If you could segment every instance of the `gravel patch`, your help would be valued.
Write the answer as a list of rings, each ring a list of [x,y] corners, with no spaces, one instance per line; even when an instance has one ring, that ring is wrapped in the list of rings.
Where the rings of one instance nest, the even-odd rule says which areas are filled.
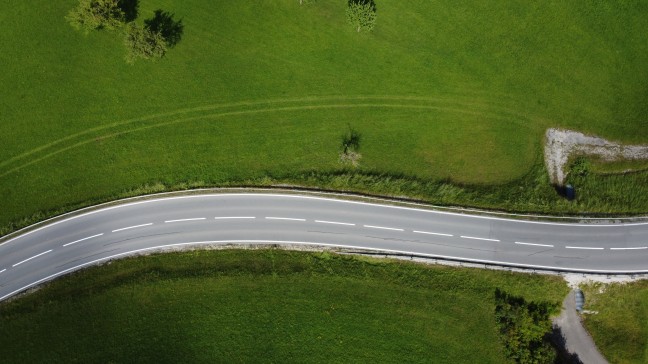
[[[568,130],[549,128],[546,133],[546,139],[544,151],[546,167],[552,184],[559,186],[563,186],[566,177],[565,172],[565,168],[571,156],[575,155],[590,156],[597,157],[604,161],[639,160],[644,159],[648,159],[648,145],[623,145],[603,139],[598,137],[588,136],[582,133]]]

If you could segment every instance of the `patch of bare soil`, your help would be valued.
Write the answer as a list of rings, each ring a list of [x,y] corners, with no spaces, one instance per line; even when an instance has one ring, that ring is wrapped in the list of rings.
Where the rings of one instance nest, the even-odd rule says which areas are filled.
[[[546,167],[552,184],[559,186],[563,186],[566,177],[565,168],[571,157],[575,155],[597,157],[604,161],[640,160],[644,159],[648,159],[648,145],[623,145],[603,139],[598,137],[588,136],[583,133],[567,130],[549,128],[546,133],[544,153]]]

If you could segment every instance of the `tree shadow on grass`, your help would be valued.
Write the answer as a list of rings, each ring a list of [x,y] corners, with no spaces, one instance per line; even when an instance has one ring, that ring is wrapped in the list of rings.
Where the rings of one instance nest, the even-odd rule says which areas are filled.
[[[137,18],[139,10],[139,0],[120,0],[118,4],[120,8],[124,13],[125,17],[124,17],[126,22],[132,22]]]
[[[348,4],[349,6],[353,4],[368,5],[370,5],[373,11],[376,12],[377,10],[377,8],[374,0],[348,0]]]
[[[173,20],[174,14],[158,9],[155,13],[154,17],[144,21],[146,28],[154,32],[159,32],[165,40],[169,47],[173,47],[181,40],[184,28],[181,20]]]

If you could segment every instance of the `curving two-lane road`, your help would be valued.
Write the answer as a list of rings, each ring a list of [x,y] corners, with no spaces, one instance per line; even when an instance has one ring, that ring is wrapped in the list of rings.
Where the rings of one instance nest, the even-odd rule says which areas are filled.
[[[71,216],[16,237],[0,245],[0,301],[28,288],[79,268],[113,258],[164,247],[234,243],[305,244],[338,246],[405,253],[440,258],[539,269],[608,274],[648,274],[648,223],[599,225],[520,221],[488,216],[477,216],[309,196],[285,194],[242,193],[238,194],[210,194],[160,198],[121,204]]]

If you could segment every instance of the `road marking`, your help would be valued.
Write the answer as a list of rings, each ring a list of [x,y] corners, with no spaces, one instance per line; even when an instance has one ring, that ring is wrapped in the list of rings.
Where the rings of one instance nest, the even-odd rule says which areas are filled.
[[[257,217],[245,216],[233,216],[231,217],[215,217],[216,220],[227,219],[254,219]]]
[[[8,269],[2,269],[1,271],[0,269],[0,274],[6,271]]]
[[[438,233],[433,232],[421,231],[414,230],[413,232],[415,233],[426,234],[432,235],[445,236],[450,237],[454,236],[452,234]]]
[[[567,249],[573,249],[590,250],[604,250],[604,248],[602,247],[585,247],[569,246],[564,247]]]
[[[377,226],[369,225],[363,225],[364,227],[369,228],[378,229],[387,230],[400,231],[404,231],[404,229],[388,227]]]
[[[477,240],[490,241],[496,242],[500,242],[501,241],[497,239],[483,238],[479,237],[465,236],[460,236],[461,238]]]
[[[317,242],[292,241],[276,240],[242,240],[201,241],[195,242],[178,243],[149,247],[125,252],[101,258],[66,269],[37,280],[0,297],[0,301],[39,284],[73,271],[104,261],[135,254],[146,251],[157,250],[172,247],[178,247],[196,245],[229,244],[231,243],[262,244],[287,244],[321,246],[325,246],[352,249],[361,249],[379,252],[385,252],[399,254],[414,254],[417,256],[435,259],[444,259],[448,260],[482,264],[488,264],[508,266],[529,269],[541,269],[545,270],[590,273],[617,274],[647,274],[648,270],[594,270],[575,268],[525,264],[501,261],[474,259],[452,256],[411,252],[402,250],[372,248],[360,246]]]
[[[113,232],[117,232],[125,230],[132,229],[140,227],[150,226],[154,224],[152,223],[146,223],[148,224],[144,224],[132,226],[127,227],[114,230],[111,231]]]
[[[610,250],[641,250],[648,249],[648,246],[643,246],[645,247],[634,247],[616,248],[610,248]]]
[[[278,217],[265,217],[265,219],[272,220],[279,220],[296,221],[306,221],[306,219],[296,218]]]
[[[357,224],[351,223],[339,222],[329,221],[319,220],[315,220],[316,223],[330,224],[341,225],[354,226]]]
[[[325,197],[284,195],[276,193],[226,193],[228,194],[208,195],[198,195],[163,197],[159,197],[148,200],[141,201],[137,201],[138,197],[125,198],[117,201],[120,204],[113,206],[105,207],[107,203],[86,208],[64,214],[62,220],[52,222],[53,218],[47,219],[41,222],[22,229],[15,232],[16,236],[5,241],[3,244],[7,244],[25,237],[34,233],[68,221],[111,210],[125,208],[137,205],[144,204],[162,202],[181,199],[204,198],[243,197],[272,197],[295,198],[329,201],[333,201],[337,203],[343,203],[415,211],[419,212],[455,216],[465,218],[469,218],[493,220],[505,221],[519,223],[552,225],[559,226],[569,226],[579,228],[614,227],[635,226],[648,225],[648,222],[643,222],[631,223],[625,222],[617,224],[590,224],[568,223],[558,223],[542,221],[523,220],[490,216],[468,215],[463,212],[454,212],[424,209],[420,208],[400,206],[393,206],[376,203],[356,201],[346,201],[335,198]],[[48,224],[29,231],[24,231],[42,224]],[[463,209],[462,211],[471,212],[474,210]],[[517,215],[513,214],[509,216],[529,216],[527,215]],[[387,199],[376,199],[379,201],[384,201]],[[438,206],[430,206],[434,208],[441,208]],[[336,196],[345,194],[331,194]],[[169,193],[162,193],[158,195],[164,195]],[[84,211],[92,209],[94,210],[86,212]],[[546,218],[550,216],[540,216]],[[136,202],[128,202],[134,200]],[[592,218],[589,220],[596,220]]]
[[[13,265],[12,267],[15,267],[30,260],[38,257],[48,253],[52,251],[51,249],[49,250],[31,257],[24,260]]]
[[[554,247],[554,245],[546,244],[533,243],[519,242],[516,241],[515,244],[522,245],[536,246],[547,247]]]
[[[125,208],[137,205],[144,204],[162,202],[181,199],[204,198],[243,197],[272,197],[295,198],[329,201],[333,201],[337,203],[355,204],[369,206],[374,206],[385,208],[397,209],[444,215],[457,216],[461,218],[471,218],[504,221],[519,223],[577,227],[582,228],[613,227],[636,226],[648,225],[648,222],[609,224],[590,224],[568,223],[558,223],[542,221],[523,220],[490,216],[468,215],[462,212],[454,212],[424,209],[420,208],[401,206],[393,206],[376,203],[356,201],[346,201],[330,197],[298,196],[284,195],[276,193],[226,193],[228,194],[208,195],[194,195],[184,196],[162,197],[141,201],[127,202],[133,200],[137,200],[138,197],[127,198],[117,201],[124,204],[114,205],[116,206],[103,207],[107,204],[100,204],[92,207],[93,211],[83,212],[92,208],[86,208],[64,214],[63,216],[70,216],[57,221],[52,222],[53,219],[48,219],[35,225],[46,223],[48,224],[23,233],[4,242],[6,244],[25,237],[26,236],[34,233],[68,221],[111,210]],[[19,230],[16,235],[28,228],[34,227],[32,226]],[[518,215],[512,214],[511,216],[530,216],[528,215]],[[463,211],[471,212],[474,210],[469,210],[463,209]],[[383,202],[386,199],[376,199]],[[441,208],[438,206],[430,206],[434,208]],[[345,194],[331,194],[335,196]],[[479,213],[484,211],[475,210]],[[163,193],[159,195],[169,194]]]
[[[90,239],[104,235],[105,234],[101,233],[99,234],[98,234],[84,238],[68,243],[63,245],[63,247],[65,247],[76,243]]]
[[[189,221],[195,221],[204,220],[207,218],[202,217],[200,218],[188,218],[184,219],[168,220],[164,221],[164,223],[184,222]]]

